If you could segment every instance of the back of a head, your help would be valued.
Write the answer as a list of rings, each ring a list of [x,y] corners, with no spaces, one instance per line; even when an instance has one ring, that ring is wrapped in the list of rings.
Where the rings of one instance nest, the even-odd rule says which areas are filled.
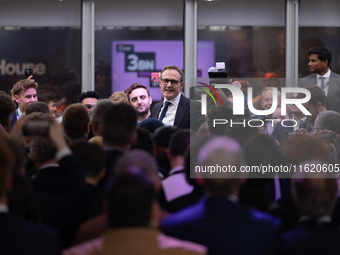
[[[119,174],[126,171],[130,168],[132,167],[136,167],[142,170],[146,173],[148,174],[149,178],[153,179],[156,182],[158,179],[158,167],[154,157],[145,151],[137,149],[136,150],[132,150],[126,153],[118,159],[117,163],[115,165],[114,173]]]
[[[71,140],[79,138],[87,138],[87,134],[86,132],[88,131],[90,118],[89,113],[87,109],[83,104],[79,103],[75,103],[68,106],[65,110],[63,114],[63,117],[62,124],[64,128],[65,133]]]
[[[233,117],[233,112],[229,105],[221,105],[223,106],[219,106],[210,108],[207,114],[208,118],[208,125],[210,134],[215,135],[222,135],[226,134],[227,128],[229,128],[231,124],[218,124],[214,123],[215,118],[216,119],[226,119],[229,121],[234,118]]]
[[[179,128],[174,126],[161,126],[154,131],[153,136],[153,141],[155,145],[167,148],[169,147],[169,143],[172,136],[175,133],[179,130]]]
[[[73,153],[80,163],[81,166],[84,172],[84,175],[87,176],[96,178],[104,167],[105,167],[105,159],[106,155],[104,149],[99,145],[94,143],[90,143],[86,141],[76,141],[71,144],[71,149]]]
[[[316,130],[317,128],[320,132],[321,131],[329,130],[338,134],[339,136],[340,134],[340,114],[337,112],[330,110],[326,110],[328,111],[322,111],[318,114],[314,124],[314,129]]]
[[[46,89],[38,89],[37,92],[38,100],[47,104],[48,105],[52,100],[52,102],[56,102],[57,101],[57,97],[54,91]]]
[[[25,113],[26,115],[30,114],[34,112],[40,112],[46,114],[50,114],[49,109],[47,104],[43,102],[33,102],[26,106]]]
[[[155,192],[154,183],[144,171],[137,167],[130,167],[125,171],[121,172],[115,176],[115,178],[108,196],[108,211],[109,226],[112,228],[135,227],[144,227],[150,225],[152,214],[152,203],[155,198]]]
[[[0,124],[4,127],[6,127],[9,120],[11,116],[15,111],[16,107],[10,95],[3,91],[0,91]]]
[[[328,161],[330,153],[330,148],[329,144],[320,138],[309,134],[298,134],[289,136],[282,144],[282,149],[283,155],[285,160],[288,165],[292,164],[294,165],[298,165],[305,161],[310,160],[319,160],[325,163]]]
[[[328,60],[328,67],[331,64],[332,60],[332,55],[328,49],[321,47],[319,48],[315,48],[307,53],[309,54],[307,55],[316,54],[317,54],[319,59],[322,61]]]
[[[274,141],[274,139],[267,135],[263,134],[257,134],[251,138],[245,143],[244,147],[244,151],[246,162],[248,166],[256,166],[265,165],[278,166],[284,164],[284,160],[280,146]],[[273,177],[271,173],[265,176],[268,177]]]
[[[7,190],[6,185],[6,181],[10,173],[11,167],[12,169],[14,159],[14,155],[13,155],[5,142],[0,141],[0,198],[5,198]]]
[[[114,93],[109,97],[109,101],[110,100],[116,104],[122,104],[120,103],[130,104],[130,103],[125,92],[123,91],[118,91]]]
[[[300,216],[307,216],[311,218],[316,220],[322,216],[331,216],[337,195],[337,178],[331,178],[327,177],[322,173],[314,173],[312,179],[310,175],[303,174],[295,176],[292,180],[293,192],[293,196],[296,202],[300,212]],[[309,161],[308,164],[314,163],[318,164],[323,162]]]
[[[129,144],[132,137],[135,131],[137,122],[137,115],[136,111],[132,106],[125,104],[116,104],[111,107],[107,112],[104,118],[103,129],[103,140],[104,144],[112,145],[125,146]]]
[[[22,92],[28,90],[26,89],[32,88],[37,89],[38,87],[38,83],[37,83],[32,79],[24,79],[20,80],[16,83],[13,86],[12,91],[13,95],[18,95]]]
[[[43,163],[48,161],[54,159],[57,152],[57,149],[55,145],[51,139],[47,137],[39,136],[35,136],[31,142],[31,148],[30,150],[33,156],[39,163]]]
[[[190,144],[191,132],[190,130],[180,130],[173,134],[173,135],[170,140],[169,145],[169,151],[171,155],[175,157],[179,156],[184,157],[186,151]]]
[[[319,87],[315,85],[311,86],[306,87],[306,89],[310,91],[311,95],[311,97],[308,103],[315,107],[319,102],[323,106],[327,105],[326,104],[326,96],[324,90]],[[305,94],[303,93],[298,93],[297,96],[297,98],[305,98]]]
[[[142,127],[137,127],[136,130],[137,136],[137,140],[135,144],[134,143],[131,149],[140,149],[146,151],[152,155],[154,154],[154,147],[152,137],[149,131],[146,129]]]
[[[245,165],[242,148],[236,140],[226,136],[218,136],[210,140],[203,145],[198,154],[197,160],[197,164],[195,167],[195,171],[199,171],[204,179],[206,188],[208,193],[215,196],[223,196],[238,193],[240,183],[244,173],[239,172],[241,166]],[[232,170],[230,171],[226,171],[226,167]]]
[[[105,115],[108,109],[114,105],[114,104],[111,100],[107,99],[100,99],[95,105],[92,110],[91,116],[90,117],[92,122],[97,126],[103,123]]]
[[[137,124],[137,127],[142,127],[148,130],[149,130],[149,132],[153,134],[155,130],[159,128],[160,127],[164,126],[163,122],[155,118],[148,118],[142,121]]]

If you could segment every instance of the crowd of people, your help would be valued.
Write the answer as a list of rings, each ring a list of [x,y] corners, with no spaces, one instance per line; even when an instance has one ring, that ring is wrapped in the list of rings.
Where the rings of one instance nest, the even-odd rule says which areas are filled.
[[[183,96],[184,72],[176,66],[166,66],[159,75],[162,100],[154,103],[146,85],[134,83],[125,90],[116,92],[109,98],[102,98],[95,90],[80,93],[77,101],[67,106],[62,115],[57,113],[58,100],[52,90],[38,90],[38,82],[31,78],[20,80],[14,84],[10,95],[0,90],[0,193],[1,249],[3,254],[245,254],[338,254],[337,240],[340,236],[340,201],[337,196],[340,167],[339,139],[340,129],[340,76],[330,71],[331,55],[326,48],[312,50],[309,54],[309,64],[312,75],[303,79],[300,85],[310,92],[311,99],[302,105],[312,114],[306,116],[297,105],[289,105],[285,116],[279,111],[267,116],[257,116],[248,111],[243,115],[233,115],[233,99],[222,90],[217,90],[222,99],[222,105],[208,107],[207,114],[202,116],[202,103]],[[265,110],[271,109],[273,102],[273,87],[280,90],[279,84],[267,83],[259,97],[254,98],[254,104]],[[289,171],[239,171],[244,166],[272,169],[289,169]],[[216,125],[216,120],[233,120],[238,125]],[[263,122],[261,126],[239,125],[250,120]],[[293,98],[305,98],[305,93],[294,93]],[[239,85],[251,86],[250,82],[240,81]],[[229,167],[237,171],[215,171]],[[211,169],[214,165],[214,171],[197,171],[197,169]]]

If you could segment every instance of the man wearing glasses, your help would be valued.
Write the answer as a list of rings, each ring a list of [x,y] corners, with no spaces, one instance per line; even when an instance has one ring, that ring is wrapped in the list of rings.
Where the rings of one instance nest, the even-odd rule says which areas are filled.
[[[151,118],[157,118],[162,121],[165,125],[172,126],[176,126],[180,128],[190,128],[190,113],[191,111],[192,123],[191,128],[196,131],[205,120],[203,115],[201,115],[201,106],[200,102],[191,100],[185,97],[181,92],[184,86],[184,76],[183,72],[179,67],[175,66],[167,66],[163,68],[160,77],[160,83],[161,91],[163,95],[163,100],[154,105],[151,111]]]

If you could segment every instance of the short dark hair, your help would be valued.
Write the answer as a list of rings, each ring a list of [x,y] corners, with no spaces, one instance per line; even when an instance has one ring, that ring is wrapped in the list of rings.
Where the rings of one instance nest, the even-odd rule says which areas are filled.
[[[35,136],[32,141],[31,144],[31,153],[33,153],[35,158],[41,163],[43,163],[55,158],[57,151],[56,145],[53,142],[49,137],[37,136]]]
[[[311,86],[306,87],[306,89],[310,91],[311,95],[310,101],[308,103],[314,106],[315,106],[320,102],[324,107],[326,104],[326,96],[324,90],[319,87],[315,85]]]
[[[37,92],[38,100],[47,104],[48,105],[52,100],[52,102],[56,102],[57,101],[57,97],[55,93],[51,90],[43,89],[38,89]]]
[[[175,157],[178,156],[185,156],[185,153],[188,147],[189,147],[191,134],[190,130],[185,129],[181,129],[174,134],[173,135],[170,140],[169,145],[169,151],[171,155]]]
[[[99,100],[99,96],[98,92],[94,91],[89,91],[85,92],[82,92],[78,97],[77,102],[80,103],[84,100],[82,99],[89,98],[97,98],[95,99]]]
[[[108,216],[109,226],[113,228],[128,227],[134,227],[149,226],[151,219],[151,211],[152,203],[155,198],[155,189],[153,180],[148,175],[148,174],[138,167],[130,167],[128,170],[116,175],[111,187],[108,197]]]
[[[133,83],[132,85],[125,90],[125,92],[127,96],[128,101],[130,102],[129,96],[133,90],[140,88],[142,88],[146,90],[148,94],[149,97],[150,95],[150,93],[148,89],[145,85],[138,83]]]
[[[2,91],[0,91],[0,123],[5,127],[12,113],[13,114],[15,112],[16,108],[14,103],[11,97],[6,92]]]
[[[34,112],[40,112],[46,114],[50,114],[48,106],[45,102],[33,102],[26,106],[25,113],[26,115],[30,114]]]
[[[133,145],[131,149],[139,149],[144,150],[148,152],[152,155],[154,154],[154,149],[152,137],[151,133],[145,128],[141,127],[137,127],[136,130],[137,136],[137,140],[135,144]]]
[[[318,55],[318,59],[322,61],[323,61],[327,60],[328,62],[328,67],[331,63],[332,59],[332,55],[328,49],[321,47],[320,48],[316,48],[310,51],[309,51],[308,55],[310,56],[312,54],[316,54]]]
[[[63,116],[62,124],[64,128],[65,133],[71,140],[79,138],[84,138],[85,132],[89,124],[90,120],[90,118],[89,113],[87,109],[83,104],[79,103],[75,103],[68,106],[65,110]]]
[[[103,132],[102,134],[104,143],[108,143],[110,145],[115,145],[124,146],[129,143],[132,136],[135,131],[137,122],[137,113],[135,109],[131,105],[123,104],[117,104],[109,108],[106,113],[104,118],[103,127]]]

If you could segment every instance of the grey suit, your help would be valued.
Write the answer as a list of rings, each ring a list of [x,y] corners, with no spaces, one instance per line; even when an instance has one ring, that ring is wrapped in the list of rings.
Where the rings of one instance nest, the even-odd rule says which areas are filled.
[[[339,113],[340,113],[340,75],[336,73],[332,72],[331,71],[327,96],[326,99],[326,108],[329,110],[333,110]],[[314,73],[312,74],[307,76],[301,79],[300,83],[300,87],[305,87],[315,85],[317,84],[316,74]]]
[[[201,103],[197,101],[193,100],[191,100],[182,95],[181,95],[174,121],[174,126],[185,129],[190,128],[196,131],[197,131],[200,126],[205,120],[204,116],[202,115],[201,114]],[[158,118],[158,116],[162,107],[164,101],[160,101],[154,105],[151,111],[150,117],[153,118]],[[191,121],[190,119],[191,116]]]

